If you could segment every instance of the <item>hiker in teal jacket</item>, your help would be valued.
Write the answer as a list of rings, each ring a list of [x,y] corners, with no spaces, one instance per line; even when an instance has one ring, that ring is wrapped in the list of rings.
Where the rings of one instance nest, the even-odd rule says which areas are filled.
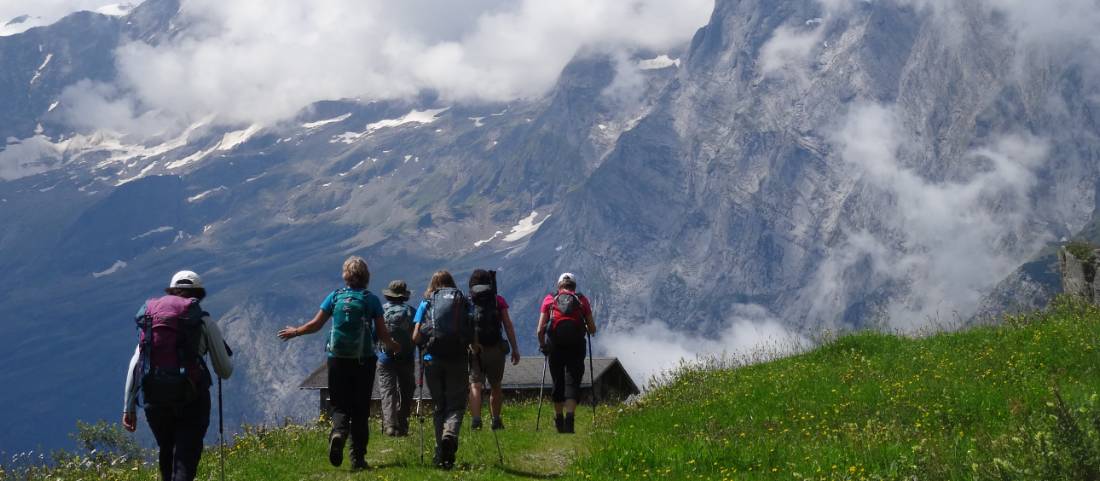
[[[312,320],[301,326],[283,328],[277,335],[284,340],[319,331],[331,316],[334,320],[327,346],[328,384],[331,398],[333,427],[329,439],[329,461],[334,467],[342,465],[344,445],[350,434],[351,442],[352,470],[368,469],[365,455],[369,437],[369,410],[376,366],[376,357],[372,339],[376,337],[393,353],[400,352],[401,346],[392,339],[384,323],[382,306],[378,298],[366,290],[370,277],[367,263],[361,257],[351,256],[344,262],[342,276],[347,288],[338,289],[327,296]]]

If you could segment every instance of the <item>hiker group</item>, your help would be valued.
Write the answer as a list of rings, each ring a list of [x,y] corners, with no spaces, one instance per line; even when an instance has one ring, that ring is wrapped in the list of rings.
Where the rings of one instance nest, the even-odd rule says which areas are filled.
[[[425,385],[432,399],[435,443],[433,466],[450,470],[454,465],[465,411],[471,411],[470,429],[483,429],[482,393],[489,384],[489,430],[504,430],[502,381],[506,363],[519,364],[520,354],[508,303],[498,292],[495,272],[479,269],[472,272],[465,293],[446,269],[434,272],[416,309],[406,303],[412,298],[406,282],[394,279],[382,292],[385,304],[367,289],[371,276],[366,260],[352,255],[342,266],[343,286],[328,294],[311,320],[299,326],[287,326],[276,333],[283,341],[320,331],[331,318],[326,345],[332,428],[329,436],[328,459],[333,466],[341,466],[348,443],[352,470],[366,469],[371,395],[376,375],[380,389],[383,433],[389,436],[407,436],[414,402],[418,415]],[[163,481],[193,480],[209,423],[211,377],[202,356],[209,355],[219,382],[232,374],[231,353],[217,326],[198,305],[205,293],[198,275],[186,270],[174,275],[165,296],[147,301],[138,313],[139,341],[128,370],[123,425],[132,432],[136,426],[135,410],[140,392],[148,421],[160,448],[160,470]],[[544,360],[543,375],[549,367],[557,433],[573,433],[585,358],[591,351],[590,337],[597,332],[588,298],[577,292],[576,276],[563,272],[554,291],[542,300],[536,335]],[[423,457],[423,425],[420,438]],[[498,457],[504,462],[498,441]]]

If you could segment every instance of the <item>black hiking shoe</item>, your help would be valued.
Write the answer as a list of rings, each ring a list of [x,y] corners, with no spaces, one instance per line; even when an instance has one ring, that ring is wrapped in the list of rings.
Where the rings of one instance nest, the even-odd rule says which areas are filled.
[[[481,429],[482,427],[482,421],[481,417],[471,417],[471,430],[477,431]]]
[[[493,417],[491,425],[491,429],[495,431],[505,429],[504,423],[500,417]]]
[[[555,427],[558,433],[565,433],[564,426],[564,418],[561,414],[557,414],[554,419]]]
[[[369,469],[369,465],[364,458],[357,458],[353,460],[351,467],[351,471],[360,471]]]
[[[337,467],[341,466],[343,459],[343,454],[346,438],[343,434],[334,432],[330,436],[329,452],[328,453],[329,460],[333,467]]]
[[[449,470],[453,468],[455,461],[455,456],[457,449],[457,438],[446,436],[442,438],[440,445],[440,454],[441,460],[440,467],[445,470]]]
[[[575,417],[573,413],[570,413],[565,416],[564,421],[564,428],[563,432],[566,433],[571,433],[569,434],[575,433]]]
[[[441,451],[441,447],[437,446],[434,451],[434,457],[433,455],[432,465],[442,469],[443,465]]]

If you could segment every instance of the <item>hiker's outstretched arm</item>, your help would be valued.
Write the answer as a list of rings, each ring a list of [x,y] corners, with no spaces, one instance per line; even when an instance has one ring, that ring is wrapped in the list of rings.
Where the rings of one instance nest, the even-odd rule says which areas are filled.
[[[207,350],[209,354],[213,368],[217,376],[221,379],[229,379],[233,372],[233,366],[229,354],[226,349],[226,344],[217,324],[208,318],[204,318],[204,331],[206,335],[207,343]]]
[[[313,319],[301,326],[296,327],[288,326],[278,332],[277,336],[285,341],[302,335],[309,334],[319,331],[332,315],[321,310],[319,310]]]
[[[589,334],[594,335],[597,330],[596,325],[594,321],[594,318],[591,312],[587,312],[585,315],[586,325]]]

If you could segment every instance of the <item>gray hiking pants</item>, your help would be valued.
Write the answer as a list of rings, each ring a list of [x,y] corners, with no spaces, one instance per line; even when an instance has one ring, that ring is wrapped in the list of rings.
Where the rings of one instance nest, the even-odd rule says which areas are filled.
[[[435,436],[438,447],[444,437],[450,437],[454,439],[456,448],[460,429],[467,405],[469,365],[465,356],[454,360],[433,360],[426,364],[425,373],[425,381],[431,394],[434,407],[434,416]]]
[[[394,431],[401,435],[407,434],[409,426],[408,420],[414,400],[415,383],[414,360],[391,360],[384,364],[380,359],[377,368],[377,376],[381,398],[381,411],[384,431]]]

